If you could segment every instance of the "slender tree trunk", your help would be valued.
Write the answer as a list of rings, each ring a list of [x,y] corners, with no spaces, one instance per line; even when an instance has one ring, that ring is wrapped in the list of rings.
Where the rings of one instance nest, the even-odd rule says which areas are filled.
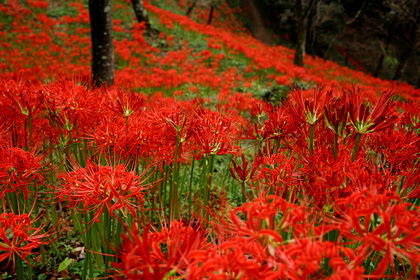
[[[143,0],[131,0],[132,5],[137,19],[139,23],[145,22],[147,31],[148,30],[150,30],[150,24],[148,15],[147,11],[144,7],[143,2]]]
[[[102,85],[110,86],[114,84],[114,56],[113,51],[114,47],[113,42],[113,33],[112,10],[111,0],[89,0],[89,11],[91,26],[92,54],[92,77],[93,85],[98,87]]]
[[[420,67],[418,70],[418,76],[415,87],[418,89],[420,89]]]
[[[393,80],[400,80],[402,76],[404,68],[412,51],[412,48],[409,49],[403,52],[399,60],[398,61],[397,67],[394,76]]]
[[[214,1],[212,1],[210,7],[209,17],[208,18],[207,25],[210,25],[212,21],[213,16],[215,7],[215,5]]]
[[[316,29],[314,26],[315,22],[318,17],[318,5],[322,2],[317,2],[316,4],[311,7],[308,13],[306,23],[306,46],[305,48],[307,53],[311,55],[315,55],[316,53],[315,49],[316,33]]]
[[[350,50],[349,52],[349,48],[347,45],[346,49],[345,60],[344,65],[347,66],[348,66],[349,56]]]
[[[198,2],[198,0],[194,0],[191,5],[188,9],[186,13],[187,16],[190,16],[191,13],[195,7]]]
[[[295,54],[293,63],[298,66],[303,66],[304,64],[305,47],[306,41],[306,25],[304,21],[303,11],[302,4],[302,0],[296,0],[295,11],[296,18],[297,22],[297,38],[296,43]]]
[[[375,71],[374,73],[374,77],[378,77],[380,72],[382,68],[383,62],[388,52],[390,44],[394,36],[395,32],[395,30],[396,22],[395,17],[391,24],[389,29],[388,30],[388,34],[386,39],[385,48],[380,57]]]

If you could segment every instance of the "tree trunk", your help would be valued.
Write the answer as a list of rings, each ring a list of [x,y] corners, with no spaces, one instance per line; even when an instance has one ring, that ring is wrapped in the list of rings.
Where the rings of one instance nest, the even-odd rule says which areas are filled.
[[[418,69],[418,76],[415,87],[418,89],[420,89],[420,69]]]
[[[92,54],[92,78],[93,85],[98,87],[102,85],[110,86],[114,84],[114,56],[113,51],[114,47],[113,42],[113,33],[112,10],[111,0],[89,0],[89,11],[91,26]]]
[[[395,18],[394,18],[388,30],[388,34],[385,45],[385,48],[380,57],[375,71],[374,73],[374,77],[378,77],[380,72],[382,68],[383,62],[388,52],[390,44],[394,36],[395,32],[396,21]]]
[[[409,49],[403,52],[398,62],[394,77],[393,79],[396,80],[400,80],[402,76],[404,68],[412,51],[412,48]]]
[[[322,2],[317,2],[316,4],[311,7],[309,7],[310,9],[307,16],[306,25],[306,46],[305,48],[307,53],[311,55],[316,55],[315,45],[316,37],[316,29],[314,26],[316,19],[319,17],[318,12],[318,5]]]
[[[304,21],[303,11],[302,4],[302,0],[296,0],[295,10],[295,14],[297,22],[297,38],[296,43],[295,54],[293,63],[298,66],[303,66],[304,64],[305,47],[306,41],[306,25]]]
[[[143,0],[131,0],[132,5],[137,19],[139,23],[145,22],[147,31],[148,30],[150,30],[150,24],[148,14],[143,4]]]
[[[198,1],[199,0],[194,0],[190,7],[188,9],[186,13],[186,16],[190,16],[191,13],[195,7]]]
[[[213,16],[215,7],[214,6],[214,2],[213,0],[210,6],[210,11],[207,23],[207,25],[210,25],[212,21]]]

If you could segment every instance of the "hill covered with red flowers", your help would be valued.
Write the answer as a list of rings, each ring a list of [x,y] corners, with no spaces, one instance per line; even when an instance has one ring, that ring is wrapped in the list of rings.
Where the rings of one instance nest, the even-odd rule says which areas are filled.
[[[0,4],[0,185],[0,267],[2,279],[82,279],[111,276],[116,279],[310,279],[415,278],[420,260],[420,114],[419,91],[404,83],[382,80],[319,58],[307,57],[303,68],[292,65],[294,51],[281,46],[266,46],[250,36],[235,15],[241,11],[227,5],[216,10],[212,24],[205,24],[206,11],[197,7],[192,19],[181,14],[187,6],[186,2],[144,1],[155,32],[136,22],[130,1],[114,1],[115,86],[91,88],[91,48],[89,15],[86,1],[76,1],[10,0]]]

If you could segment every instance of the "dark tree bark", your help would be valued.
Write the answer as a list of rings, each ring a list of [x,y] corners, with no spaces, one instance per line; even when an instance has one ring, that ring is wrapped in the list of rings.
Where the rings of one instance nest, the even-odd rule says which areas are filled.
[[[144,7],[143,2],[143,0],[131,0],[132,5],[137,19],[139,23],[145,22],[147,31],[148,29],[149,31],[151,27],[150,24],[149,19],[147,11]]]
[[[198,2],[198,0],[194,0],[191,5],[187,10],[186,15],[189,16],[190,16],[191,13],[195,7]]]
[[[394,18],[389,28],[388,27],[388,32],[385,44],[385,48],[380,57],[376,68],[374,73],[374,77],[378,77],[379,74],[382,68],[383,62],[387,54],[390,47],[390,45],[395,33],[395,28],[396,22],[395,18]]]
[[[298,66],[304,66],[304,60],[306,44],[307,30],[311,28],[308,24],[308,16],[312,9],[314,4],[314,0],[311,0],[304,6],[302,0],[296,0],[295,5],[295,15],[297,27],[297,37],[296,41],[295,54],[293,63]],[[318,0],[316,1],[322,1]]]
[[[418,89],[420,89],[420,67],[418,70],[418,76],[415,87]]]
[[[306,44],[305,49],[307,53],[311,55],[316,55],[315,51],[314,46],[316,39],[316,21],[319,16],[318,14],[318,10],[317,5],[318,5],[322,2],[317,2],[310,10],[307,17],[306,24]]]
[[[208,25],[210,25],[212,21],[213,16],[215,7],[215,4],[213,0],[210,6],[210,10],[208,19],[207,24]]]
[[[304,64],[305,47],[306,43],[306,26],[305,17],[303,13],[302,0],[296,0],[295,9],[295,15],[297,23],[297,37],[295,50],[295,54],[293,63],[298,66],[303,66]]]
[[[111,0],[89,0],[89,11],[91,26],[92,54],[92,73],[93,85],[98,87],[104,85],[109,86],[114,84],[114,56],[113,33],[112,10]]]
[[[400,80],[402,76],[404,68],[409,58],[411,53],[414,50],[411,48],[402,53],[398,61],[398,62],[393,79],[396,80]]]

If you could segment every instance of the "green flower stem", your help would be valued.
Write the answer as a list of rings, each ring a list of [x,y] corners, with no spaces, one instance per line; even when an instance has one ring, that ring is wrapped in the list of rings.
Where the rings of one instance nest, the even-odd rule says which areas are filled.
[[[85,252],[85,257],[83,270],[81,279],[87,279],[87,270],[89,266],[90,270],[91,272],[92,270],[92,262],[91,255],[92,253],[87,251],[88,247],[90,247],[90,244],[87,243],[90,242],[91,238],[91,233],[90,229],[82,235],[86,238],[84,238]],[[88,214],[85,214],[85,225],[88,226],[89,224],[89,219]],[[82,223],[79,224],[82,225]]]
[[[207,174],[207,178],[205,186],[205,192],[203,210],[204,208],[204,213],[203,217],[205,217],[207,212],[206,209],[208,201],[209,201],[211,189],[212,180],[214,167],[215,155],[213,154],[211,154],[209,158]]]
[[[23,261],[21,257],[17,254],[15,252],[14,256],[15,266],[15,270],[17,277],[18,280],[25,280],[23,266]]]
[[[33,145],[32,132],[32,119],[30,115],[28,115],[28,121],[29,133],[30,143],[31,149]]]
[[[310,155],[311,157],[313,156],[314,142],[313,144],[314,136],[314,124],[311,124],[310,127],[310,148],[309,146],[310,150]]]
[[[180,142],[180,136],[178,131],[177,133],[174,158],[174,167],[172,173],[171,183],[170,188],[170,221],[177,220],[179,219],[179,199],[178,195],[179,175],[178,156],[180,149],[181,151],[182,146]]]
[[[194,158],[193,158],[191,166],[190,177],[189,188],[188,203],[190,216],[192,213],[191,201],[192,191],[192,185],[194,170],[194,165],[195,161]]]
[[[336,161],[337,157],[337,151],[338,153],[337,149],[339,136],[338,134],[335,134],[334,139],[334,143],[333,150],[334,158]]]
[[[351,160],[353,163],[356,157],[356,153],[357,154],[361,138],[362,134],[358,133],[356,137],[356,141],[353,152]]]
[[[111,220],[111,216],[108,211],[108,209],[105,209],[103,213],[104,218],[104,222],[102,223],[104,236],[105,239],[103,244],[104,249],[104,253],[108,254],[104,256],[105,262],[105,271],[109,271],[109,264],[111,260],[111,257],[107,255],[111,255],[112,253],[109,247],[108,243],[113,244],[112,239],[112,231],[113,229]]]

